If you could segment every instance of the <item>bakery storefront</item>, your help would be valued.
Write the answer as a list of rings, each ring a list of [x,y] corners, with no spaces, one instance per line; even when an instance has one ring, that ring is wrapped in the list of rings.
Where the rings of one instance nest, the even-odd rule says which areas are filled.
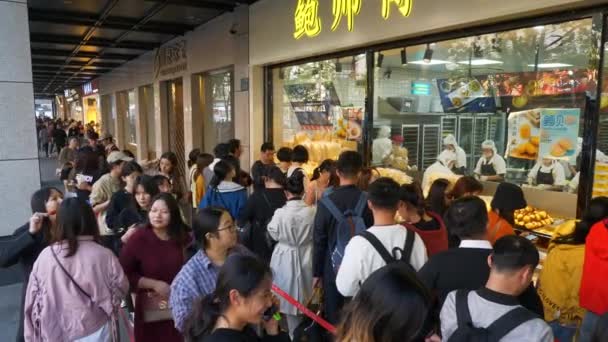
[[[301,144],[309,149],[311,160],[307,168],[311,170],[324,159],[337,157],[342,150],[350,149],[362,152],[366,163],[403,183],[427,178],[426,188],[436,175],[424,173],[435,164],[447,145],[455,146],[456,162],[461,174],[478,175],[484,185],[484,195],[490,198],[501,180],[522,186],[529,205],[538,211],[522,212],[516,223],[542,241],[551,237],[553,228],[564,220],[577,217],[594,196],[608,196],[608,129],[608,73],[604,56],[602,32],[608,29],[604,7],[580,8],[584,1],[514,1],[488,4],[481,0],[449,1],[381,0],[365,1],[265,0],[250,6],[250,56],[252,68],[252,147],[266,140],[273,141],[277,147]],[[504,161],[502,178],[491,177],[496,170],[477,164],[485,151],[492,151]]]

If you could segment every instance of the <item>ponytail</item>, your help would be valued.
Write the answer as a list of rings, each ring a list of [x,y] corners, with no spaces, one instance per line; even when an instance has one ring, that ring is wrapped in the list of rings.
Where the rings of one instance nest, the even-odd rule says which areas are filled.
[[[285,186],[285,190],[295,196],[301,196],[304,192],[304,176],[303,172],[294,172],[291,177],[287,178],[287,180]]]
[[[219,160],[216,164],[213,169],[214,175],[211,181],[210,180],[210,185],[212,189],[217,189],[217,188],[222,181],[224,181],[233,169],[233,167],[227,162],[223,160]]]
[[[219,317],[220,317],[225,309],[225,304],[221,302],[215,293],[211,293],[195,300],[193,304],[191,313],[185,323],[184,332],[185,341],[188,342],[200,341],[206,336],[211,334]]]
[[[249,298],[257,289],[261,288],[264,281],[272,279],[272,272],[270,267],[256,257],[250,256],[235,255],[227,259],[219,272],[214,292],[195,302],[192,312],[186,322],[184,333],[187,342],[199,341],[212,333],[217,321],[226,311],[231,306],[230,295],[231,290],[236,290],[241,297]]]

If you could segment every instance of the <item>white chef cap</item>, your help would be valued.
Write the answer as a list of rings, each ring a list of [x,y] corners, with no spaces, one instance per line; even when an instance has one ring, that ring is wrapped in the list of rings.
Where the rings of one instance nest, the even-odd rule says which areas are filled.
[[[455,152],[446,150],[444,150],[438,155],[437,160],[443,164],[445,166],[447,166],[450,162],[454,162],[457,160],[457,156]]]
[[[388,138],[390,135],[391,131],[391,127],[389,126],[382,126],[379,128],[378,137],[381,138]]]
[[[495,153],[497,152],[495,142],[491,140],[486,140],[482,142],[481,147],[483,149],[492,149],[494,152]]]
[[[455,147],[459,146],[453,134],[448,134],[443,140],[443,144],[446,145],[452,145]]]

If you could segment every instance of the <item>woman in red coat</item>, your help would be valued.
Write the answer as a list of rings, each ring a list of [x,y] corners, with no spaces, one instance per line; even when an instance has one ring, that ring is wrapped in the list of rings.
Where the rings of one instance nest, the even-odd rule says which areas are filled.
[[[148,322],[144,321],[144,307],[151,297],[168,302],[170,291],[170,285],[186,260],[185,249],[191,241],[187,231],[187,227],[182,221],[177,201],[172,195],[163,193],[155,197],[149,212],[149,223],[143,226],[129,238],[122,250],[120,261],[123,268],[130,281],[132,291],[136,294],[135,309],[135,333],[136,341],[142,341],[151,342],[155,341],[172,342],[178,342],[184,339],[174,327],[174,322],[170,319]]]
[[[591,230],[586,239],[585,255],[581,285],[579,294],[580,296],[580,306],[587,310],[580,329],[580,341],[584,342],[591,341],[591,335],[600,317],[608,312],[608,286],[606,286],[608,279],[608,220],[603,220],[592,226]]]

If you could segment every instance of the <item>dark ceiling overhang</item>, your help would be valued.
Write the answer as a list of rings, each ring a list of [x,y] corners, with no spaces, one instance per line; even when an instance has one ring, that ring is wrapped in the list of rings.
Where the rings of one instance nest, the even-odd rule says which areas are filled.
[[[257,0],[80,0],[49,1],[45,0],[28,0],[34,93],[38,97],[46,97],[61,93],[63,89],[77,87],[116,68],[148,51],[152,50],[177,36],[181,35],[242,4],[251,4]]]

